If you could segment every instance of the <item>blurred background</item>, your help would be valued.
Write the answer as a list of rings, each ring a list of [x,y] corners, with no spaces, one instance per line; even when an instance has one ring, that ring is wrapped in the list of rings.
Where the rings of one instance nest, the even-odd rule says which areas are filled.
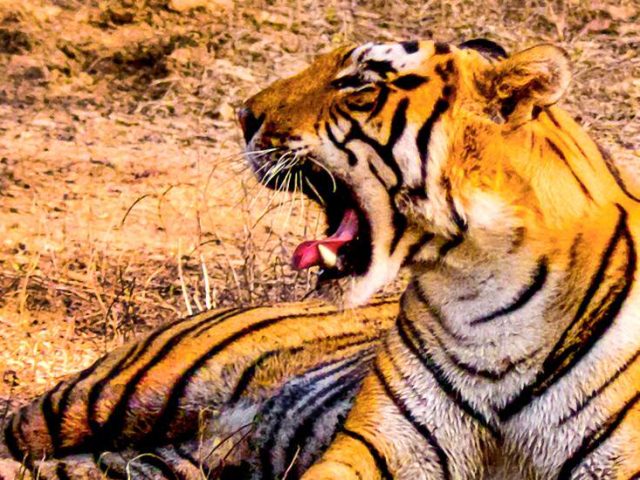
[[[275,79],[301,70],[317,54],[347,42],[431,38],[453,43],[484,36],[513,51],[545,41],[566,48],[574,64],[574,82],[563,103],[602,145],[610,150],[631,184],[640,170],[640,11],[639,1],[408,1],[277,0],[263,1],[199,0],[0,0],[0,413],[0,423],[9,405],[49,388],[60,376],[78,369],[137,334],[176,317],[210,307],[300,299],[313,287],[313,274],[293,272],[287,265],[295,244],[323,229],[323,219],[302,197],[276,196],[256,185],[241,156],[242,144],[234,112],[240,102]]]

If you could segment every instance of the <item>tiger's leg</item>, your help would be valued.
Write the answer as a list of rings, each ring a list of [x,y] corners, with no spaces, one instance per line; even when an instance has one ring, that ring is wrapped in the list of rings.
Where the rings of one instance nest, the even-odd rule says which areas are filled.
[[[369,480],[398,479],[415,480],[438,479],[477,479],[486,474],[487,455],[497,447],[500,435],[490,424],[486,425],[468,411],[468,405],[459,403],[457,398],[452,399],[438,383],[444,380],[422,369],[420,363],[408,358],[397,337],[392,334],[378,355],[372,371],[365,380],[342,430],[318,462],[304,474],[303,480]]]

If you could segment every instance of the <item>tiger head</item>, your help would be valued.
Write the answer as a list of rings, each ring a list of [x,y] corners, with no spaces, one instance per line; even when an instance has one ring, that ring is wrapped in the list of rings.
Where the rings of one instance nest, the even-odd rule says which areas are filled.
[[[323,205],[328,219],[328,238],[303,242],[293,253],[293,268],[321,267],[319,281],[330,291],[339,291],[346,305],[359,305],[396,276],[403,265],[412,265],[416,256],[428,242],[437,244],[439,254],[473,233],[490,235],[501,229],[518,230],[518,224],[527,221],[552,222],[561,217],[556,211],[570,210],[577,214],[600,193],[585,194],[586,177],[595,172],[571,171],[571,161],[561,155],[546,159],[562,141],[553,136],[541,141],[543,130],[552,128],[556,118],[539,119],[566,91],[570,78],[567,56],[561,49],[548,45],[537,46],[507,57],[503,49],[488,40],[475,40],[456,46],[431,41],[367,44],[352,48],[340,48],[321,57],[299,75],[278,81],[245,102],[238,114],[247,145],[247,158],[260,179],[270,188],[301,188],[306,195]],[[537,173],[532,170],[538,155],[553,168]],[[568,196],[579,198],[567,207]]]

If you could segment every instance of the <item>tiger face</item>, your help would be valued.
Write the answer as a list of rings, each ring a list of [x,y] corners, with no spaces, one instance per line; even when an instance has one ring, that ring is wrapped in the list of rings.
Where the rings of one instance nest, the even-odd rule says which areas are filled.
[[[565,55],[555,47],[539,46],[505,60],[504,49],[486,40],[473,40],[457,47],[431,41],[372,44],[341,48],[320,57],[299,75],[278,81],[245,102],[238,114],[247,145],[247,159],[262,182],[270,188],[287,189],[293,186],[324,206],[328,227],[327,238],[302,242],[293,253],[292,266],[297,269],[320,266],[319,284],[334,297],[337,292],[346,305],[360,305],[383,286],[395,278],[403,265],[411,265],[415,254],[434,238],[456,241],[470,226],[463,196],[459,196],[465,182],[496,175],[496,167],[482,157],[489,145],[483,140],[530,120],[537,109],[555,103],[569,83]]]

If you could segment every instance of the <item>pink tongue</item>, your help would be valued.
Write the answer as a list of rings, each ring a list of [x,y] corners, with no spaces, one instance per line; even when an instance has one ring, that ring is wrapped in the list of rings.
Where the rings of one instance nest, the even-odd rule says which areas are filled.
[[[323,240],[312,240],[301,243],[296,249],[292,258],[292,268],[299,270],[322,264],[322,260],[317,246],[322,245],[326,247],[336,254],[341,246],[351,241],[356,237],[358,229],[358,220],[356,212],[352,208],[345,211],[342,221],[334,234]]]

